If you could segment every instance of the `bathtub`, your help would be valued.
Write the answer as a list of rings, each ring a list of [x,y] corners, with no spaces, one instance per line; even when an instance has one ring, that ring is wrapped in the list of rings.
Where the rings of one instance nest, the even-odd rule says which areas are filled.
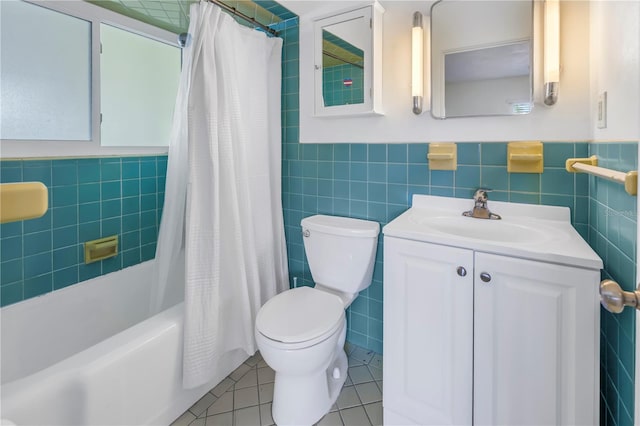
[[[153,261],[144,263],[35,298],[2,308],[0,312],[1,365],[0,370],[0,417],[19,425],[168,425],[245,360],[248,356],[242,351],[229,352],[220,360],[218,373],[210,383],[199,388],[187,390],[182,389],[183,302],[179,300],[182,290],[176,292],[172,306],[149,318],[148,311]]]

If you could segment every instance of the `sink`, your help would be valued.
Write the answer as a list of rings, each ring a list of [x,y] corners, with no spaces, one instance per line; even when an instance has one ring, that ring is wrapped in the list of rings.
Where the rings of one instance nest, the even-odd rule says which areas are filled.
[[[462,212],[467,211],[473,207],[473,200],[413,194],[411,207],[383,227],[384,238],[391,237],[400,238],[467,249],[559,264],[579,266],[597,269],[602,267],[602,262],[571,224],[571,210],[565,207],[524,204],[495,201],[488,202],[491,211],[501,216],[502,220],[481,219],[462,216]]]
[[[493,220],[479,219],[462,216],[435,216],[412,211],[409,216],[409,220],[421,226],[427,227],[433,231],[454,236],[493,242],[539,244],[554,239],[554,234],[539,223],[519,223],[507,220]]]

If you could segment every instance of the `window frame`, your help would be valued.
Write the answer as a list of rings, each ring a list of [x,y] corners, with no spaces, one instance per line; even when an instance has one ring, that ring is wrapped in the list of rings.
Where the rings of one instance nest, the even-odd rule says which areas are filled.
[[[151,155],[166,154],[169,146],[139,147],[104,147],[100,145],[100,118],[101,114],[100,79],[101,55],[100,24],[105,24],[176,47],[180,48],[177,35],[169,31],[153,26],[81,0],[64,1],[52,0],[21,0],[29,3],[87,21],[91,24],[91,106],[91,139],[82,141],[48,140],[28,140],[0,139],[0,159],[45,158],[138,155]]]

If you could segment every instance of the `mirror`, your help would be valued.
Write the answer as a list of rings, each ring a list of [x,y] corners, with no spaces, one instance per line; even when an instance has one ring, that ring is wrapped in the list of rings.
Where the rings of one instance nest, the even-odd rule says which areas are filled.
[[[345,39],[350,39],[355,43],[363,46],[356,37],[350,37],[349,29],[353,26],[351,21],[325,26],[322,31],[322,95],[324,107],[364,103],[364,51]],[[341,33],[343,37],[336,35]]]
[[[381,51],[381,35],[376,39],[376,26],[381,27],[381,8],[376,4],[349,11],[314,21],[315,116],[331,116],[376,113],[375,101],[376,85],[381,86],[381,73],[374,73],[372,68],[381,61],[381,55],[375,51]]]
[[[520,0],[492,1],[468,1],[440,0],[431,7],[431,39],[432,115],[436,118],[528,114],[533,107],[533,2]]]

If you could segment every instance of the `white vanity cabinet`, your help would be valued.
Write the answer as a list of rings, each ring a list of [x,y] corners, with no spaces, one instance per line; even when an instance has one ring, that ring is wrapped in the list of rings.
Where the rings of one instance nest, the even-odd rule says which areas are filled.
[[[474,258],[474,307],[473,334],[474,346],[473,425],[598,425],[599,385],[599,271],[476,252]]]
[[[473,248],[462,248],[384,235],[384,425],[592,425],[598,423],[599,399],[599,271],[595,268],[575,267],[555,263],[487,253]]]
[[[384,242],[384,382],[384,425],[470,425],[472,417],[473,309],[473,251],[407,240],[385,237]]]

